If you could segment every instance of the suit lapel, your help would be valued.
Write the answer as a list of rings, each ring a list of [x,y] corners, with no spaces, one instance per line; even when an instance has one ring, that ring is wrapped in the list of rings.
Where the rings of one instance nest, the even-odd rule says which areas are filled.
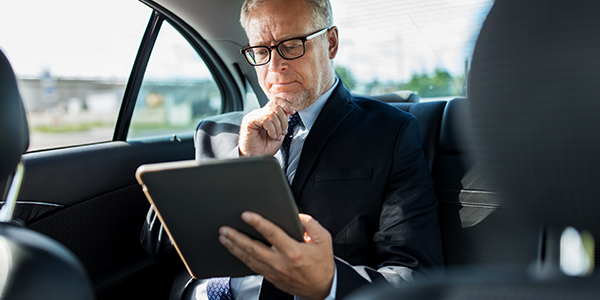
[[[317,118],[303,146],[300,159],[292,185],[292,190],[297,204],[307,181],[314,169],[314,165],[323,147],[331,135],[335,130],[351,112],[354,108],[352,101],[352,96],[340,81]]]

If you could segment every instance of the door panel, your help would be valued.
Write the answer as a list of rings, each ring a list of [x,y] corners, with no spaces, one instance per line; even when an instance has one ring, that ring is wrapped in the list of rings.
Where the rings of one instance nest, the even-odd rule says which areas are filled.
[[[158,161],[168,161],[194,158],[194,151],[191,133],[189,137],[180,137],[181,142],[171,140],[167,138],[143,141],[121,142],[113,142],[33,153],[24,154],[25,167],[27,172],[19,198],[31,201],[42,201],[70,206],[83,200],[92,198],[126,186],[136,182],[133,176],[139,164]]]
[[[88,272],[97,292],[106,292],[120,283],[116,288],[120,294],[138,291],[134,294],[139,296],[145,293],[151,294],[160,289],[163,294],[168,293],[174,272],[165,272],[164,268],[173,269],[172,266],[155,265],[141,247],[139,241],[140,232],[149,204],[134,176],[137,166],[146,163],[192,159],[194,155],[192,135],[172,141],[167,138],[133,142],[114,142],[26,154],[24,158],[26,174],[19,200],[32,203],[39,202],[58,205],[54,210],[31,220],[26,225],[30,228],[51,237],[69,248],[82,262]],[[149,287],[147,277],[151,277],[157,282]],[[136,283],[146,283],[141,291],[136,287]]]

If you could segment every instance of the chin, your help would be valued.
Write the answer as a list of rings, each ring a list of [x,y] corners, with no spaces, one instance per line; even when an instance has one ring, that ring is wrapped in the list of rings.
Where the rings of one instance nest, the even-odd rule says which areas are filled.
[[[316,101],[316,97],[313,97],[315,93],[308,90],[303,90],[296,92],[280,92],[275,94],[267,93],[268,99],[281,98],[288,100],[296,110],[300,110],[307,107],[315,101]]]

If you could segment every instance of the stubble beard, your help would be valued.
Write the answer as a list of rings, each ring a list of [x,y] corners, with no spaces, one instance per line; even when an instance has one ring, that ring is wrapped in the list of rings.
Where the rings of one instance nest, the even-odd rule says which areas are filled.
[[[266,94],[270,101],[276,98],[283,98],[290,102],[295,110],[299,111],[309,106],[314,103],[317,99],[316,93],[310,89],[305,89],[301,91],[290,95],[289,94],[284,96],[278,95]]]

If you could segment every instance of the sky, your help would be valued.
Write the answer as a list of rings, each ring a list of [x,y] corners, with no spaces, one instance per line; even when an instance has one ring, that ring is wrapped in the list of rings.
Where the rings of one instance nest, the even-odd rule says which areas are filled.
[[[442,68],[454,75],[460,76],[464,74],[465,63],[470,57],[477,33],[491,4],[491,0],[331,0],[334,13],[334,21],[340,31],[340,49],[335,63],[349,68],[357,80],[367,82],[376,79],[382,81],[407,81],[413,73],[431,73],[437,68]],[[117,0],[89,1],[73,0],[33,0],[29,1],[7,1],[0,12],[0,48],[7,54],[18,77],[38,77],[47,69],[55,77],[80,78],[124,79],[128,77],[143,32],[149,19],[151,10],[140,2]],[[195,72],[188,67],[191,48],[179,46],[164,50],[163,58],[178,57],[176,65],[159,63],[155,73],[184,77],[208,76],[207,71]],[[178,36],[166,33],[163,38],[176,40]],[[64,8],[57,13],[48,14],[57,7]],[[73,14],[72,11],[84,11],[84,14]]]
[[[0,12],[0,46],[7,55],[17,75],[23,77],[37,77],[46,69],[50,69],[54,76],[74,78],[78,77],[127,78],[131,70],[131,66],[150,16],[151,9],[136,1],[111,0],[93,1],[67,0],[32,0],[28,1],[5,1]],[[119,49],[120,53],[115,53],[115,49]],[[86,13],[71,13],[77,11]]]

